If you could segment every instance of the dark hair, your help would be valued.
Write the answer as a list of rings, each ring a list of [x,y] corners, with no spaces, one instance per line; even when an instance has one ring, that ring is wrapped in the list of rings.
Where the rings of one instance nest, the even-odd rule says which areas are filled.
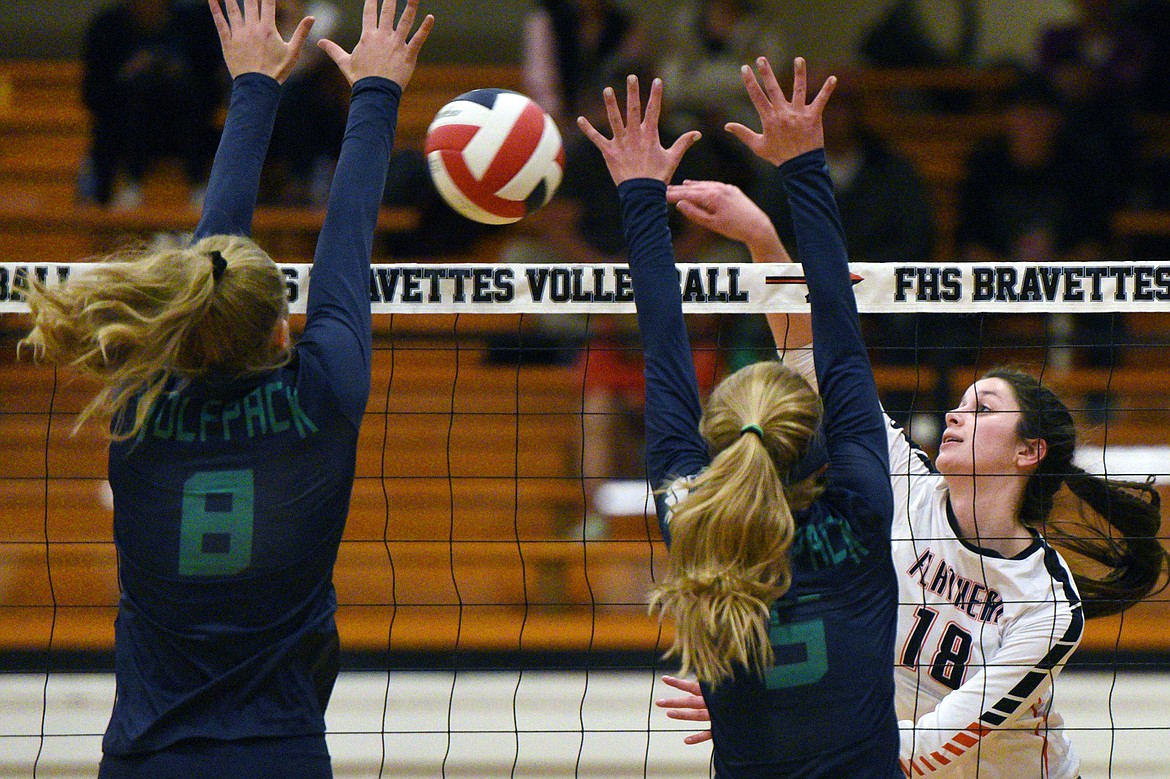
[[[1115,480],[1089,474],[1072,462],[1077,442],[1074,420],[1065,404],[1035,377],[1014,369],[1000,367],[987,372],[982,378],[999,378],[1010,386],[1020,405],[1021,416],[1017,432],[1023,439],[1044,439],[1047,452],[1025,487],[1020,519],[1025,526],[1043,531],[1050,540],[1095,564],[1091,573],[1075,558],[1069,561],[1083,604],[1086,618],[1120,613],[1148,595],[1166,588],[1165,580],[1158,586],[1169,556],[1157,537],[1161,524],[1160,497],[1150,481],[1144,483]],[[1051,519],[1055,496],[1063,483],[1081,503],[1078,519]],[[1092,517],[1084,509],[1085,505],[1097,515]]]

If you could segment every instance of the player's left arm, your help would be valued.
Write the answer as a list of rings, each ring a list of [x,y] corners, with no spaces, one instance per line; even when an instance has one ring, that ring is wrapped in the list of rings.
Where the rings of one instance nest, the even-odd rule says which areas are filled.
[[[194,240],[217,234],[250,234],[253,214],[259,188],[260,175],[275,121],[281,86],[300,54],[314,20],[311,16],[302,19],[289,40],[284,41],[277,30],[275,20],[275,0],[245,0],[242,10],[236,0],[226,0],[226,12],[220,5],[221,0],[208,0],[221,43],[225,62],[233,79],[229,110],[207,187],[201,218],[194,235]]]
[[[959,688],[946,695],[934,710],[915,721],[900,721],[902,768],[909,775],[930,775],[953,765],[979,759],[983,739],[993,737],[996,731],[1011,729],[1024,716],[1033,716],[1031,708],[1049,689],[1080,641],[1083,630],[1083,617],[1080,606],[1058,601],[1055,607],[1037,608],[1017,619],[1005,634],[999,650],[985,660],[984,667],[963,682]]]
[[[707,447],[697,428],[701,414],[698,386],[682,309],[682,301],[667,218],[666,186],[686,151],[700,136],[695,130],[684,134],[667,149],[662,147],[657,129],[662,99],[662,81],[654,79],[643,117],[637,78],[631,75],[627,81],[626,114],[623,118],[613,89],[605,88],[604,99],[613,138],[606,138],[583,117],[578,118],[579,127],[601,151],[621,197],[623,220],[639,327],[643,342],[645,380],[646,462],[651,485],[657,490],[671,478],[691,476],[708,463]],[[663,523],[667,510],[663,495],[657,501],[659,520]]]

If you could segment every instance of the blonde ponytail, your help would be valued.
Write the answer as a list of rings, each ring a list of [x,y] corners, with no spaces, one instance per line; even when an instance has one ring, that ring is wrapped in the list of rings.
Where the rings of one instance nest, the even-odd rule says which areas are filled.
[[[672,540],[667,575],[651,596],[650,611],[674,617],[677,636],[667,656],[679,656],[683,673],[693,673],[702,681],[714,684],[731,677],[738,666],[760,675],[774,661],[769,637],[771,604],[791,585],[791,568],[788,552],[796,530],[792,512],[807,508],[820,490],[811,479],[786,487],[783,476],[804,452],[821,418],[821,400],[802,377],[777,362],[763,362],[747,366],[726,379],[713,391],[699,429],[715,454],[709,467],[693,481],[688,495],[675,506],[670,526]]]
[[[79,415],[75,430],[97,413],[120,419],[114,439],[127,439],[136,435],[171,376],[196,379],[214,370],[230,376],[272,369],[287,361],[287,354],[273,347],[272,334],[287,310],[283,277],[272,259],[251,240],[240,236],[211,236],[188,248],[152,252],[135,248],[107,257],[100,265],[56,288],[33,284],[27,295],[34,326],[17,348],[31,350],[36,360],[69,366],[100,379],[103,386]],[[133,419],[120,418],[133,407]]]

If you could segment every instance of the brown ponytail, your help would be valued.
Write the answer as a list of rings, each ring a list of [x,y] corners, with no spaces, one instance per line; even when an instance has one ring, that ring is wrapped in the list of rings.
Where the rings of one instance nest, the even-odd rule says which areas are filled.
[[[1160,497],[1152,485],[1108,479],[1092,475],[1073,464],[1076,445],[1076,429],[1069,410],[1050,389],[1028,374],[1008,368],[998,368],[987,373],[983,378],[998,378],[1010,385],[1022,409],[1018,434],[1024,439],[1044,439],[1047,454],[1026,484],[1020,522],[1045,533],[1049,540],[1072,553],[1067,560],[1082,598],[1086,618],[1119,613],[1151,594],[1167,587],[1162,575],[1170,558],[1158,538],[1161,522]],[[1052,519],[1055,495],[1063,484],[1081,501],[1077,519]]]
[[[672,540],[667,577],[652,593],[650,611],[673,616],[677,634],[668,655],[679,655],[683,673],[693,673],[702,681],[714,684],[731,677],[738,666],[759,674],[774,661],[769,634],[771,604],[790,586],[791,570],[788,554],[796,530],[792,512],[808,507],[819,491],[811,478],[788,489],[780,478],[804,452],[821,418],[820,399],[803,378],[777,362],[760,362],[746,367],[728,377],[713,391],[699,428],[714,454],[711,465],[693,481],[688,494],[674,509],[670,527]]]
[[[1076,497],[1093,511],[1091,515],[1082,510],[1077,521],[1048,522],[1048,534],[1055,542],[1095,564],[1092,569],[1103,572],[1095,576],[1079,564],[1074,568],[1074,578],[1082,598],[1086,618],[1120,613],[1148,596],[1165,588],[1165,580],[1158,586],[1167,562],[1167,553],[1158,538],[1161,521],[1160,496],[1152,484],[1110,480],[1089,474],[1073,465],[1064,482]]]

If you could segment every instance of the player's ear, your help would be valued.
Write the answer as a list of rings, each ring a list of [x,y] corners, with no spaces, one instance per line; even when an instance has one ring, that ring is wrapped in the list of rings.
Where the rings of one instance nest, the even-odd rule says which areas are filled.
[[[1028,469],[1034,469],[1042,462],[1047,453],[1047,442],[1041,438],[1021,439],[1017,448],[1016,461],[1021,468]]]

